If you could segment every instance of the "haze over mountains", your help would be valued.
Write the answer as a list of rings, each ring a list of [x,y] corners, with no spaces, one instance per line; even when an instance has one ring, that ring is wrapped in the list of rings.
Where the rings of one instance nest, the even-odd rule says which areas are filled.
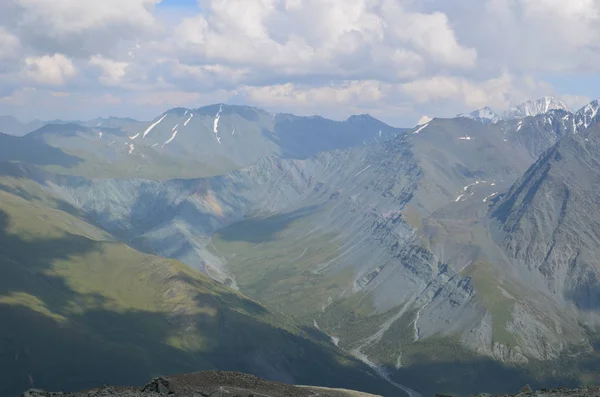
[[[218,104],[196,109],[174,108],[145,123],[127,119],[107,119],[81,123],[49,123],[21,137],[0,135],[0,183],[4,240],[0,311],[14,326],[4,330],[3,367],[12,368],[3,383],[10,394],[30,384],[47,388],[82,388],[100,383],[141,382],[157,372],[187,372],[203,368],[239,369],[276,380],[351,388],[388,395],[454,393],[514,391],[526,383],[545,385],[596,382],[600,276],[595,259],[600,251],[597,192],[600,175],[599,101],[594,101],[574,113],[558,100],[549,97],[520,105],[499,116],[488,108],[450,119],[437,118],[411,129],[393,128],[365,114],[342,121],[271,113],[251,107]],[[77,370],[79,382],[62,387],[47,373],[61,348],[76,356],[84,346],[86,354],[97,359],[63,365],[71,371]],[[102,350],[117,352],[123,368],[104,372],[113,362]],[[52,331],[40,338],[23,332],[42,325]],[[127,371],[127,363],[142,361],[144,366]],[[94,376],[92,368],[102,369],[103,377]],[[233,363],[223,357],[239,356]],[[277,353],[269,346],[276,339]]]

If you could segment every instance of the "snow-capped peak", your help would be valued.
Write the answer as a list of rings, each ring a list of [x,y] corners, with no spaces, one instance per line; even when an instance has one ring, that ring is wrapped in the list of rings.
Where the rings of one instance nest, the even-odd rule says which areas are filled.
[[[546,113],[552,110],[561,110],[569,112],[571,110],[561,101],[554,97],[547,96],[534,101],[528,101],[513,108],[504,113],[501,118],[504,120],[509,120],[522,118]]]
[[[600,99],[598,99],[593,101],[586,105],[578,111],[575,115],[576,122],[578,127],[586,128],[595,123],[600,122]]]
[[[481,108],[467,114],[460,114],[456,117],[464,117],[479,121],[483,123],[496,123],[499,119],[499,115],[486,106],[486,107]]]

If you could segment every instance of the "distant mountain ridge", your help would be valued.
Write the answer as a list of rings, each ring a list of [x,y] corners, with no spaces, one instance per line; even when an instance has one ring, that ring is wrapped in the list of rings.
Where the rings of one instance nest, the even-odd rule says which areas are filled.
[[[479,109],[467,114],[460,114],[456,117],[464,117],[472,119],[481,122],[485,124],[490,123],[494,123],[500,120],[502,118],[488,107],[486,107]]]
[[[195,109],[175,108],[166,111],[147,123],[121,118],[98,119],[84,123],[70,123],[64,122],[48,124],[26,135],[24,140],[34,140],[62,150],[82,160],[77,167],[67,168],[52,167],[51,171],[90,177],[104,177],[115,176],[163,179],[182,177],[201,177],[218,175],[248,166],[265,157],[298,158],[307,158],[321,152],[348,148],[384,140],[402,133],[407,130],[392,127],[368,115],[354,115],[343,121],[335,121],[318,116],[302,117],[284,113],[272,113],[253,107],[216,104]]]
[[[563,102],[556,98],[547,96],[534,101],[530,100],[514,107],[500,114],[495,112],[487,106],[467,114],[460,114],[456,117],[466,117],[485,123],[495,123],[501,121],[506,121],[524,118],[530,116],[535,116],[547,113],[553,110],[561,110],[567,112],[571,112],[569,108]]]
[[[552,110],[562,110],[570,113],[570,108],[557,98],[547,96],[534,101],[528,101],[515,107],[510,109],[501,116],[502,120],[507,120],[518,119],[530,116],[536,116],[540,114],[544,114]]]
[[[58,119],[52,120],[40,120],[36,119],[29,122],[24,122],[12,116],[7,115],[3,116],[0,116],[0,132],[11,135],[19,136],[23,136],[47,125],[77,124],[86,127],[122,128],[131,125],[139,124],[141,122],[131,118],[110,117],[104,118],[99,117],[91,120],[62,120]]]

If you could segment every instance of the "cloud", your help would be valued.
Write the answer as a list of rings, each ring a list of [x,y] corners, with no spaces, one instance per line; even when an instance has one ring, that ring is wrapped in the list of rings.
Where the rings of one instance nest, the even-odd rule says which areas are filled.
[[[0,4],[0,12],[6,15],[5,24],[29,46],[38,52],[51,53],[58,52],[71,56],[83,56],[99,53],[114,53],[118,44],[122,41],[148,37],[159,28],[152,7],[161,0],[112,0],[92,1],[70,0],[14,0]]]
[[[249,101],[266,106],[283,105],[282,104],[303,107],[307,105],[316,106],[330,105],[334,104],[337,106],[342,105],[376,103],[384,96],[384,86],[375,81],[350,81],[338,86],[322,87],[305,87],[297,86],[291,83],[279,85],[262,87],[245,87],[241,89],[242,94],[246,96]]]
[[[476,108],[487,106],[498,109],[504,109],[513,104],[521,102],[533,97],[542,96],[552,90],[549,85],[530,76],[515,76],[505,71],[497,77],[477,82],[472,81],[466,78],[447,76],[436,76],[431,78],[412,81],[399,86],[399,90],[420,103],[427,103],[439,101],[457,101],[471,108]]]
[[[12,34],[5,28],[0,25],[0,61],[9,60],[18,58],[20,47],[20,40],[16,36]]]
[[[420,117],[416,125],[422,125],[427,123],[431,121],[433,118],[429,116],[424,115]]]
[[[109,86],[114,85],[118,85],[122,80],[126,73],[126,70],[130,63],[124,62],[118,62],[110,59],[106,59],[99,55],[95,55],[97,56],[92,56],[89,60],[90,65],[98,67],[102,73],[99,80],[102,84]]]
[[[184,19],[175,30],[175,40],[180,49],[201,59],[208,59],[232,66],[251,66],[294,76],[318,73],[345,79],[383,77],[394,80],[404,77],[416,75],[428,68],[470,68],[476,65],[476,50],[462,46],[457,40],[444,14],[415,12],[392,0],[308,0],[302,1],[244,0],[242,8],[239,0],[208,0],[204,13]]]
[[[191,106],[230,101],[298,113],[317,113],[342,119],[351,113],[368,112],[398,124],[411,125],[423,115],[448,117],[487,105],[499,112],[521,101],[558,93],[566,103],[576,108],[590,97],[598,97],[591,87],[576,88],[568,83],[568,75],[597,74],[600,61],[600,4],[599,0],[460,0],[202,0],[197,7],[170,7],[159,0],[107,0],[86,2],[79,0],[0,0],[0,79],[8,83],[3,85],[0,112],[32,111],[44,106],[47,111],[72,112],[53,116],[69,118],[90,111],[118,111],[136,117],[151,119],[166,106]],[[15,98],[22,102],[23,109],[17,107]],[[57,91],[71,95],[54,96]],[[97,108],[83,109],[91,103]]]
[[[448,2],[441,0],[432,0],[434,7],[447,14],[458,37],[478,50],[480,69],[489,70],[500,67],[505,67],[516,73],[565,72],[597,71],[597,65],[600,60],[600,46],[597,41],[600,31],[600,3],[596,0],[469,0],[457,2]]]
[[[576,110],[581,109],[584,105],[588,104],[593,99],[588,96],[582,95],[563,95],[562,94],[561,99],[570,109]]]
[[[39,83],[50,85],[61,85],[65,83],[67,79],[75,75],[77,71],[75,67],[70,59],[61,54],[55,54],[51,56],[47,55],[39,57],[29,57],[25,58],[25,65],[24,74]]]

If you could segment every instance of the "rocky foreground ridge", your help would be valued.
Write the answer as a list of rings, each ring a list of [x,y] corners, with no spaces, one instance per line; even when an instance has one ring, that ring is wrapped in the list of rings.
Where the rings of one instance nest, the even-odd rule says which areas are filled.
[[[371,394],[349,390],[325,388],[312,386],[296,386],[283,383],[265,380],[253,375],[235,372],[215,371],[208,371],[167,377],[155,378],[143,387],[114,387],[104,386],[100,388],[73,393],[55,392],[47,392],[42,390],[32,389],[23,393],[20,397],[106,397],[110,396],[121,397],[156,397],[160,396],[199,397],[342,397],[382,397]],[[600,387],[562,388],[532,390],[529,386],[525,386],[518,393],[495,396],[485,393],[479,394],[473,397],[595,397],[600,396]],[[453,396],[436,393],[435,397],[451,397]]]
[[[310,397],[314,396],[327,397],[376,397],[375,395],[347,390],[302,386],[296,386],[265,380],[255,376],[236,372],[212,371],[203,372],[156,378],[141,388],[131,387],[112,387],[106,386],[99,388],[75,393],[49,392],[33,389],[29,390],[21,395],[21,397],[104,397],[108,396],[131,397],[155,397],[159,396],[198,397],[257,397],[261,396],[272,397]]]

